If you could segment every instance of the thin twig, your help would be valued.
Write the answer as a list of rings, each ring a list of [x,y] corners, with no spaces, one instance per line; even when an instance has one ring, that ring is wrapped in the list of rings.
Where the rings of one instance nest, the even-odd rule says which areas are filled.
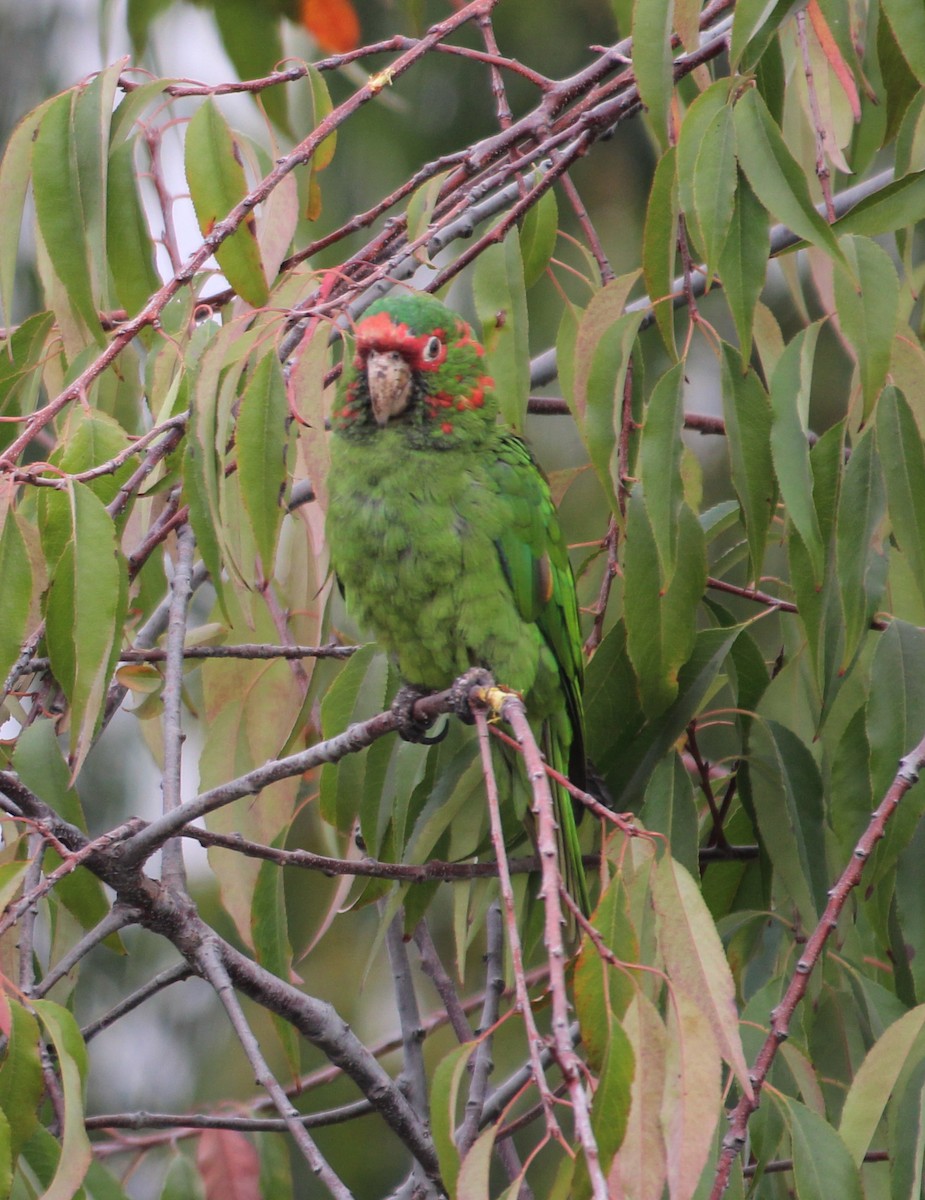
[[[260,1049],[259,1044],[245,1017],[228,974],[220,956],[213,945],[207,942],[202,946],[199,956],[200,969],[212,986],[223,1006],[240,1044],[259,1084],[266,1089],[292,1137],[315,1176],[335,1200],[353,1200],[352,1194],[332,1169],[309,1134],[297,1111],[269,1067]]]
[[[182,803],[181,790],[182,748],[185,739],[182,726],[183,650],[186,635],[188,610],[192,591],[191,582],[195,541],[191,526],[185,524],[177,535],[177,555],[171,589],[172,595],[168,619],[162,723],[164,748],[164,759],[161,783],[163,812],[172,812]],[[162,846],[162,879],[169,886],[181,891],[185,890],[186,879],[181,838],[173,838]]]
[[[504,833],[501,820],[497,787],[492,762],[487,719],[484,710],[476,707],[474,714],[485,781],[492,839],[498,865],[501,896],[518,1008],[525,1026],[531,1071],[543,1105],[547,1137],[553,1137],[565,1145],[565,1140],[554,1113],[553,1097],[546,1079],[542,1055],[545,1045],[536,1026],[525,979],[523,953],[518,930],[513,888],[507,864]]]

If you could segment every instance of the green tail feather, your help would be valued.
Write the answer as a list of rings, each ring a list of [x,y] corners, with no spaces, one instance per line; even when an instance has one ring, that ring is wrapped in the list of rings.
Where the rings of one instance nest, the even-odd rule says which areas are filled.
[[[552,782],[553,797],[558,833],[558,846],[561,868],[566,888],[585,916],[590,916],[592,909],[587,876],[584,867],[575,811],[575,803],[567,790]],[[559,773],[569,776],[569,765],[568,758],[554,732],[547,726],[544,732],[544,750],[549,764]]]

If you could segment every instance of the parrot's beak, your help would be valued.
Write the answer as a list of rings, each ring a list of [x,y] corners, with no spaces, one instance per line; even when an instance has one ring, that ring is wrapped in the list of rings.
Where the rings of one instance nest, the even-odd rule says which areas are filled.
[[[392,417],[400,415],[407,407],[411,390],[411,369],[405,358],[396,350],[382,352],[370,351],[366,361],[366,372],[373,414],[377,424],[383,429]]]

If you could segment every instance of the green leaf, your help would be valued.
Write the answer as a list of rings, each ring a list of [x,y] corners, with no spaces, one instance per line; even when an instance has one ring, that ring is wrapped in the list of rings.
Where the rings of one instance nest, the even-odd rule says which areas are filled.
[[[842,1110],[839,1128],[840,1135],[855,1165],[860,1165],[872,1142],[894,1088],[925,1028],[925,1005],[919,1005],[891,1024],[869,1050],[851,1082]],[[916,1057],[921,1057],[921,1049]]]
[[[111,307],[107,244],[107,204],[110,127],[119,77],[128,60],[122,59],[95,75],[75,91],[72,111],[74,148],[78,187],[93,293],[97,309],[107,309]]]
[[[724,106],[714,116],[707,128],[696,159],[693,183],[696,211],[703,241],[708,275],[712,274],[717,268],[728,233],[734,207],[737,177],[735,124],[732,107]]]
[[[875,432],[871,427],[855,446],[845,470],[837,516],[836,565],[845,622],[845,645],[843,666],[848,666],[869,626],[884,590],[887,562],[882,543],[880,528],[886,509],[886,495]]]
[[[677,753],[662,760],[654,770],[645,793],[640,819],[647,830],[662,834],[666,837],[672,857],[692,873],[698,871],[698,847],[699,837],[698,814],[691,777]],[[744,633],[737,644],[741,644]]]
[[[530,386],[530,369],[526,296],[519,237],[516,230],[511,230],[500,244],[491,245],[477,260],[472,284],[476,310],[480,319],[488,373],[493,378],[502,418],[514,431],[523,432]]]
[[[874,237],[895,231],[917,223],[925,216],[925,171],[917,171],[891,182],[862,200],[835,222],[833,229],[838,235],[853,234]]]
[[[12,327],[14,319],[13,298],[23,212],[32,168],[33,144],[48,108],[56,102],[54,98],[45,101],[20,121],[10,135],[0,165],[0,306],[5,326]]]
[[[664,712],[677,696],[679,672],[692,653],[695,638],[697,607],[706,584],[707,566],[703,531],[692,511],[685,504],[680,510],[675,570],[669,575],[661,570],[655,538],[647,510],[647,500],[641,486],[637,485],[632,492],[628,507],[624,570],[624,608],[627,630],[627,648],[636,672],[643,709],[650,718]]]
[[[900,50],[920,85],[925,86],[925,11],[917,2],[909,3],[905,0],[883,0],[883,9],[892,28],[896,42]]]
[[[186,176],[200,228],[205,237],[209,237],[214,229],[247,194],[247,185],[238,147],[230,128],[212,99],[208,97],[188,124],[185,146]],[[249,213],[241,225],[216,248],[215,256],[230,285],[251,305],[258,308],[267,302],[268,288],[257,242],[253,214]]]
[[[320,124],[333,110],[333,103],[323,74],[312,63],[307,63],[307,79],[310,86],[312,99],[312,128],[317,128]],[[335,130],[319,144],[312,158],[312,169],[313,175],[327,167],[333,159],[337,142],[337,134]]]
[[[40,1052],[39,1026],[34,1016],[13,998],[6,996],[10,1014],[10,1028],[8,1045],[0,1072],[0,1110],[8,1122],[11,1160],[14,1164],[24,1145],[32,1135],[38,1123],[37,1112],[44,1093],[44,1081]]]
[[[110,156],[107,184],[107,259],[113,274],[116,296],[130,317],[137,314],[160,285],[154,262],[154,246],[139,195],[134,159],[135,141],[125,141],[114,146]]]
[[[674,330],[674,303],[671,295],[674,278],[674,267],[677,245],[679,202],[677,172],[677,149],[672,146],[667,149],[657,163],[650,188],[643,236],[642,263],[645,282],[652,305],[653,315],[666,348],[672,359],[678,359]]]
[[[821,326],[818,322],[799,332],[789,344],[778,362],[771,379],[770,398],[773,417],[770,439],[774,467],[788,517],[798,531],[811,561],[815,586],[821,587],[824,569],[824,547],[813,497],[813,478],[808,437],[808,416],[815,351]]]
[[[555,193],[552,188],[548,188],[537,203],[528,210],[523,219],[520,234],[521,249],[525,287],[529,289],[543,276],[555,248],[558,232],[558,209]]]
[[[624,384],[634,342],[642,317],[642,313],[624,313],[627,296],[637,277],[635,272],[612,281],[595,294],[576,324],[570,311],[564,317],[557,346],[561,380],[564,392],[597,476],[610,500],[613,512],[617,517],[621,511],[616,496],[618,430],[621,423]]]
[[[77,158],[77,134],[74,126],[73,105],[77,94],[67,91],[55,99],[45,111],[34,141],[32,159],[33,193],[39,229],[46,249],[74,311],[97,340],[103,341],[104,337],[99,320],[99,307],[93,286],[88,254],[87,230],[81,197]]]
[[[286,478],[286,420],[288,411],[285,382],[276,352],[272,348],[258,363],[242,395],[236,428],[236,440],[241,493],[261,559],[264,579],[271,577],[275,559],[277,538],[282,517],[281,498]]]
[[[63,430],[59,449],[51,456],[51,462],[67,474],[77,474],[105,464],[127,448],[130,441],[124,430],[112,417],[103,412],[76,407],[69,412]],[[87,481],[86,486],[106,505],[114,499],[122,483],[132,471],[133,464],[127,463],[114,473]]]
[[[749,741],[747,784],[762,840],[789,904],[797,909],[804,929],[811,929],[825,905],[829,881],[826,863],[823,789],[817,766],[805,744],[791,730],[773,721],[758,721],[753,724]]]
[[[24,729],[18,737],[13,757],[15,769],[25,784],[36,794],[41,796],[62,818],[85,832],[87,827],[83,810],[77,791],[70,785],[69,774],[52,721],[40,720]],[[111,911],[101,881],[83,866],[61,877],[55,887],[55,894],[83,929],[92,929]],[[118,934],[113,934],[103,943],[113,950],[121,953],[123,947]],[[56,852],[48,850],[47,869],[53,869],[61,862]]]
[[[790,1096],[783,1096],[782,1101],[785,1106],[791,1133],[796,1193],[802,1200],[829,1200],[834,1196],[848,1200],[861,1200],[863,1194],[858,1170],[842,1138],[823,1117]]]
[[[681,206],[689,227],[706,259],[708,276],[715,271],[723,245],[726,239],[733,210],[736,182],[735,130],[732,107],[728,104],[730,80],[722,79],[714,83],[693,102],[683,121],[678,142],[678,175]]]
[[[900,1094],[893,1096],[889,1110],[889,1133],[888,1150],[891,1167],[890,1176],[891,1196],[897,1200],[915,1200],[923,1194],[923,1164],[925,1160],[925,1061],[920,1060],[906,1075],[905,1086]]]
[[[842,253],[830,227],[814,208],[803,169],[790,152],[764,101],[755,89],[750,89],[740,99],[734,109],[738,160],[755,193],[765,207],[796,234],[825,250],[836,260],[842,261]]]
[[[460,1086],[466,1075],[466,1069],[470,1058],[476,1049],[475,1043],[469,1042],[455,1048],[439,1061],[433,1071],[430,1092],[431,1126],[435,1149],[439,1159],[441,1177],[450,1194],[455,1194],[460,1164],[460,1157],[453,1137],[457,1122],[457,1110]]]
[[[642,0],[635,4],[632,31],[634,52],[633,65],[640,96],[648,111],[652,129],[663,150],[668,144],[668,119],[673,80],[671,36],[673,21],[674,0]]]
[[[735,326],[743,361],[747,361],[751,354],[756,306],[764,284],[769,248],[769,223],[768,214],[753,192],[746,177],[740,170],[737,175],[734,207],[718,265],[724,292]]]
[[[60,1147],[60,1156],[54,1178],[43,1195],[43,1200],[71,1200],[83,1180],[92,1161],[92,1150],[84,1128],[83,1081],[87,1067],[86,1050],[75,1019],[71,1013],[54,1003],[43,1000],[32,1002],[35,1012],[53,1042],[59,1067],[64,1118]]]
[[[42,365],[47,353],[46,346],[54,324],[53,313],[43,312],[30,316],[10,336],[0,352],[0,417],[14,417],[32,411],[42,382]],[[0,452],[12,441],[18,432],[16,422],[0,422]]]
[[[370,643],[360,648],[349,660],[325,693],[321,706],[322,732],[326,738],[341,733],[356,716],[358,704],[362,698],[370,701],[375,712],[375,701],[371,696],[372,689],[366,686],[366,678],[376,658],[382,663],[382,659],[375,644]],[[321,773],[320,794],[320,811],[325,820],[335,825],[341,815],[339,797],[352,789],[354,804],[358,804],[361,793],[363,754],[349,756],[336,765],[324,765]],[[352,814],[345,821],[342,831],[348,832],[354,819]]]
[[[183,1153],[175,1153],[165,1175],[159,1200],[207,1200],[201,1175],[191,1160]]]
[[[628,1124],[635,1064],[633,1049],[627,1034],[617,1020],[610,1016],[607,1049],[592,1103],[591,1117],[603,1168],[605,1173],[624,1140]]]
[[[71,769],[75,775],[89,750],[102,713],[113,653],[118,649],[123,603],[127,588],[126,566],[119,550],[113,522],[99,499],[84,484],[70,483],[67,493],[70,536],[57,563],[49,563],[52,580],[46,603],[46,639],[53,672],[71,704],[70,725]]]
[[[255,949],[257,961],[275,977],[285,980],[291,978],[293,954],[289,936],[285,897],[284,874],[274,862],[263,861],[260,866],[254,891],[251,915],[252,944]],[[289,1070],[294,1073],[299,1071],[300,1056],[298,1032],[290,1021],[273,1013],[273,1023],[285,1053]],[[281,849],[285,844],[286,830],[273,841],[274,848]]]
[[[0,623],[0,681],[5,680],[10,669],[18,657],[23,640],[31,604],[33,583],[31,564],[16,513],[8,510],[0,535],[0,610],[3,614],[3,619]]]
[[[765,49],[779,24],[792,11],[787,0],[741,0],[735,7],[729,53],[733,70],[747,67],[755,63]],[[751,51],[746,57],[745,50]]]
[[[609,743],[605,741],[600,745],[592,742],[590,747],[597,767],[605,776],[614,794],[618,809],[628,808],[640,798],[657,764],[674,746],[700,708],[741,629],[737,627],[702,630],[697,634],[692,654],[679,673],[676,699],[667,710],[648,726],[638,730],[625,741],[616,742],[612,735]]]
[[[646,498],[646,508],[658,552],[662,575],[667,580],[673,576],[676,560],[680,509],[685,500],[681,473],[684,366],[679,363],[661,376],[656,384],[646,408],[645,421],[641,437],[637,470]]]
[[[592,1069],[600,1072],[605,1061],[611,1036],[613,1018],[621,1019],[636,992],[630,972],[607,963],[589,938],[584,938],[575,967],[574,980],[575,1011],[582,1031],[582,1042]],[[604,943],[618,961],[625,963],[638,961],[639,945],[629,914],[627,892],[622,878],[618,873],[604,890],[592,919],[593,926]]]
[[[489,1195],[489,1176],[495,1139],[499,1127],[491,1123],[480,1135],[461,1163],[457,1181],[456,1200],[482,1200]]]
[[[869,417],[889,370],[894,335],[896,331],[899,302],[899,281],[891,259],[877,244],[867,238],[847,237],[840,239],[849,268],[835,267],[834,288],[839,323],[852,352],[856,356],[863,393],[863,422]],[[876,297],[876,303],[871,303],[871,297]]]
[[[876,412],[877,441],[885,480],[889,513],[893,533],[901,551],[906,555],[921,596],[925,599],[925,449],[912,411],[901,392],[893,387],[886,387],[878,402]]]
[[[761,382],[752,368],[743,369],[743,362],[736,350],[724,342],[722,372],[723,408],[733,483],[739,499],[749,547],[751,577],[757,582],[761,577],[767,534],[774,511],[776,492],[771,451],[771,407]]]

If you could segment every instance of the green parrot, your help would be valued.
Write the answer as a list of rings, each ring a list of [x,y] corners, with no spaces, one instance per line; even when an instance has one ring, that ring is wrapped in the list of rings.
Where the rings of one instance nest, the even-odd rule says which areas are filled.
[[[408,294],[377,301],[356,327],[355,352],[333,412],[327,531],[332,563],[352,617],[392,655],[406,684],[403,711],[410,723],[411,703],[420,693],[445,689],[475,667],[489,670],[498,684],[520,691],[549,764],[584,788],[586,767],[583,730],[581,637],[573,575],[549,487],[525,443],[497,421],[497,400],[483,364],[484,352],[468,324],[430,295]],[[586,914],[590,905],[571,796],[554,787],[564,874],[570,893]]]

